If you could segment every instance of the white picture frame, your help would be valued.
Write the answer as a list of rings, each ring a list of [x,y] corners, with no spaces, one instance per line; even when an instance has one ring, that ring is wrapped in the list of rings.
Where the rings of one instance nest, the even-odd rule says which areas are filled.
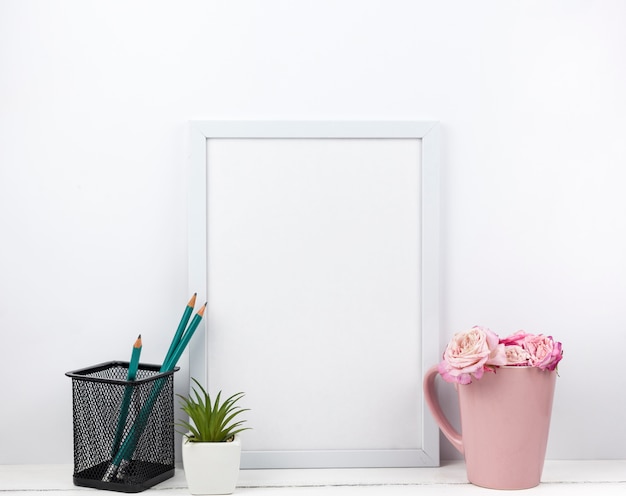
[[[386,177],[387,160],[402,162],[393,180],[401,194],[385,188],[386,203],[394,201],[396,196],[407,198],[397,208],[406,213],[391,213],[380,225],[393,224],[396,234],[410,246],[415,243],[415,263],[406,255],[396,257],[392,250],[384,255],[385,260],[405,257],[406,269],[395,267],[393,273],[408,274],[407,279],[390,285],[403,299],[402,287],[416,285],[415,296],[406,306],[407,317],[396,327],[404,329],[383,339],[376,327],[368,331],[371,339],[351,339],[349,357],[324,362],[324,377],[332,377],[332,368],[337,367],[335,378],[344,376],[346,370],[359,370],[371,382],[378,382],[377,366],[389,368],[372,360],[366,368],[359,361],[360,345],[364,354],[372,354],[372,348],[388,342],[396,343],[394,351],[410,349],[404,368],[381,380],[380,387],[401,382],[410,397],[410,412],[404,411],[400,418],[357,420],[361,416],[350,410],[350,404],[367,401],[364,390],[347,386],[345,393],[332,398],[339,420],[342,412],[359,425],[343,447],[342,433],[351,422],[321,422],[319,426],[309,417],[306,429],[298,429],[281,393],[268,388],[268,378],[276,376],[257,372],[240,377],[234,387],[246,390],[246,406],[251,409],[249,423],[256,437],[247,450],[245,443],[242,455],[242,468],[414,467],[439,465],[439,432],[422,398],[422,381],[425,371],[439,360],[439,178],[440,132],[438,123],[418,121],[191,121],[190,126],[189,211],[189,291],[209,300],[207,311],[189,346],[189,374],[211,389],[224,387],[225,383],[256,359],[275,364],[285,357],[301,351],[301,339],[310,339],[311,334],[291,336],[293,327],[281,329],[279,324],[263,322],[268,316],[252,309],[255,295],[243,296],[245,313],[262,328],[267,343],[280,341],[280,349],[274,353],[271,346],[261,350],[258,343],[247,344],[252,335],[238,334],[238,329],[250,324],[236,323],[237,316],[231,311],[233,323],[229,328],[227,307],[220,298],[237,288],[254,288],[258,282],[245,278],[267,278],[267,272],[255,275],[255,265],[248,265],[248,270],[239,270],[240,259],[228,256],[236,249],[238,241],[229,229],[238,229],[238,233],[257,229],[259,219],[246,219],[246,208],[265,219],[273,218],[275,203],[266,203],[264,199],[295,197],[295,211],[306,212],[307,221],[316,226],[316,209],[307,208],[307,185],[294,194],[286,176],[308,183],[314,182],[317,193],[329,183],[334,190],[328,194],[342,209],[341,181],[316,179],[316,168],[323,160],[325,169],[341,171],[344,191],[351,190],[354,177],[358,175],[357,188],[377,188],[381,177]],[[395,435],[406,433],[416,439],[407,441],[408,445],[386,445],[386,441],[376,441],[382,446],[361,444],[364,429],[375,431],[381,427],[377,422],[394,424]],[[405,410],[407,405],[372,390],[372,400],[378,409],[388,408],[390,413]],[[271,257],[274,268],[290,277],[295,268],[277,268],[277,262],[285,258],[285,246],[259,248]],[[297,391],[300,400],[319,393],[316,385],[308,395],[306,381],[298,382],[285,373],[285,381],[294,380],[290,391]],[[316,305],[315,294],[327,293],[320,287],[309,287],[307,279],[307,299],[313,308],[327,308],[333,304],[327,299]],[[387,231],[368,237],[373,226],[355,233],[365,239],[355,241],[350,253],[372,240],[388,235]],[[366,204],[376,192],[351,198],[348,214],[352,220],[362,212],[353,203],[363,200]],[[328,447],[316,445],[312,439],[324,439],[324,435],[333,435]],[[252,174],[259,188],[238,185],[237,181],[246,182]],[[280,432],[283,428],[291,433],[275,441],[268,432]],[[311,364],[303,357],[299,374],[310,372]],[[376,318],[386,318],[397,309],[394,303]],[[321,224],[333,223],[333,213],[325,212]],[[354,291],[348,271],[344,276],[347,291]],[[284,242],[286,233],[282,232],[267,243]],[[360,179],[361,170],[373,170],[371,178]],[[378,206],[367,204],[362,207],[365,216]],[[219,361],[219,371],[211,371],[219,384],[213,385],[209,370],[216,367]],[[278,232],[284,224],[269,225],[268,231]],[[298,166],[307,167],[308,176],[299,175]],[[294,291],[283,292],[279,297],[289,300]],[[227,253],[217,261],[209,257],[220,253]],[[248,200],[257,203],[241,208],[241,203]],[[294,416],[307,417],[307,411],[296,412]],[[241,356],[240,362],[232,353],[234,347]],[[244,236],[248,247],[253,239],[261,239],[257,238]],[[386,274],[387,266],[379,268],[377,274]],[[307,277],[314,281],[315,273],[309,271]],[[337,312],[332,320],[340,320],[343,316]],[[310,324],[309,318],[302,321],[303,328]],[[332,252],[330,263],[338,263]],[[212,303],[209,293],[218,294]],[[335,156],[341,157],[328,169]],[[361,167],[361,161],[374,164]],[[289,317],[298,318],[295,309]],[[275,422],[285,422],[278,429]],[[289,309],[297,306],[288,301]],[[233,264],[228,271],[223,265]],[[275,411],[277,401],[280,406],[279,412]],[[372,307],[369,300],[362,305]],[[366,318],[360,325],[368,326]],[[356,267],[354,274],[363,273]],[[229,274],[219,275],[223,269]]]

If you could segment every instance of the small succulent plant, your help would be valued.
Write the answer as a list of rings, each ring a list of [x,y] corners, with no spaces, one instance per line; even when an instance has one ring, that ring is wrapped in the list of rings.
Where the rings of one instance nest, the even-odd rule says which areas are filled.
[[[226,442],[232,440],[236,434],[249,428],[241,426],[247,421],[243,420],[236,420],[237,416],[250,409],[244,409],[238,406],[237,402],[244,396],[243,392],[236,393],[221,403],[221,390],[212,402],[210,396],[198,381],[192,378],[198,389],[192,388],[193,395],[186,396],[178,395],[181,400],[181,409],[188,414],[191,422],[181,421],[177,425],[185,430],[182,434],[186,436],[189,442]]]

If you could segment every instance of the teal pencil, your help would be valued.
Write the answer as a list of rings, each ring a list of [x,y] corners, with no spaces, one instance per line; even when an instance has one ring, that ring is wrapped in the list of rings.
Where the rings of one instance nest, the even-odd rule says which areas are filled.
[[[173,369],[176,365],[203,317],[207,305],[206,301],[205,303],[196,314],[193,319],[187,330],[184,334],[175,350],[169,358],[163,365],[161,371],[168,371]]]
[[[130,362],[127,376],[127,380],[132,381],[136,379],[142,347],[142,342],[141,335],[140,333],[137,339],[134,344]]]
[[[122,439],[127,418],[133,390],[133,387],[127,385],[125,389],[123,400],[121,405],[116,433],[112,449],[112,456],[114,456],[117,452]],[[127,381],[134,381],[136,378],[142,346],[141,334],[140,334],[134,344],[127,374]]]
[[[166,363],[176,348],[179,343],[185,329],[186,328],[195,305],[196,299],[197,294],[195,293],[189,301],[185,309],[182,317],[179,324],[171,343],[163,363]]]
[[[123,472],[123,468],[132,457],[134,451],[137,443],[147,423],[148,418],[166,380],[161,378],[155,381],[150,394],[146,402],[143,406],[138,416],[129,433],[124,440],[108,468],[102,480],[110,482],[118,471]],[[207,304],[206,302],[201,309],[197,312],[187,330],[181,339],[174,351],[166,362],[164,362],[160,370],[162,372],[167,372],[174,369],[177,362],[203,317]]]

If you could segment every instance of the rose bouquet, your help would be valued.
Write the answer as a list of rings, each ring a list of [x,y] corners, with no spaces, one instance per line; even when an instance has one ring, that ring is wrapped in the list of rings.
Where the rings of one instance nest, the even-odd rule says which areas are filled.
[[[451,383],[468,384],[474,379],[480,379],[485,372],[494,372],[499,366],[519,366],[536,367],[543,370],[554,371],[562,357],[562,344],[554,340],[551,336],[537,335],[520,331],[502,340],[495,332],[483,327],[475,326],[468,330],[455,334],[447,346],[443,355],[443,359],[438,366],[438,370],[444,380]]]

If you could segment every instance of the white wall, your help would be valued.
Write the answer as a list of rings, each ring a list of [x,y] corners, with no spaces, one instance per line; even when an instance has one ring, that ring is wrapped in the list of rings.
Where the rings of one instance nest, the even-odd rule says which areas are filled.
[[[144,335],[143,361],[160,363],[187,299],[186,210],[187,121],[194,119],[404,119],[441,121],[444,141],[442,172],[442,347],[452,333],[477,323],[504,334],[520,329],[551,334],[564,343],[565,357],[560,367],[548,458],[626,458],[625,402],[626,376],[622,373],[626,323],[623,302],[626,295],[626,197],[623,193],[626,157],[626,3],[619,1],[418,1],[414,0],[218,1],[46,1],[0,0],[0,325],[3,372],[0,376],[0,463],[71,462],[71,393],[66,371],[112,359],[126,359],[138,331]],[[456,456],[446,441],[442,441],[442,457]],[[184,369],[177,378],[177,390],[185,387]],[[452,391],[446,391],[448,406],[454,407]]]

